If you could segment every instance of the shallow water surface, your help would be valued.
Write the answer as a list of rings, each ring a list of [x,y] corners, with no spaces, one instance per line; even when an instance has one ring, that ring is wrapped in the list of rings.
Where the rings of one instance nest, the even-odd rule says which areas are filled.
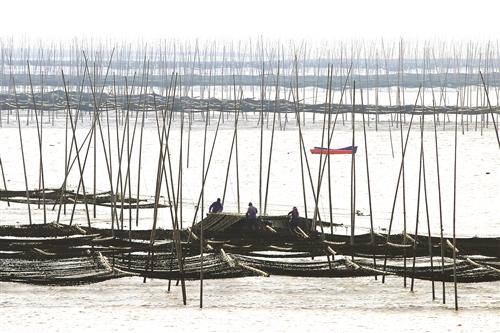
[[[267,278],[246,278],[204,281],[204,308],[199,310],[199,282],[187,282],[188,305],[183,306],[180,287],[173,286],[171,292],[167,292],[167,281],[150,280],[143,284],[141,278],[124,278],[91,285],[64,287],[48,287],[9,283],[0,283],[2,313],[1,318],[3,332],[124,332],[143,332],[150,330],[167,329],[171,331],[233,332],[237,331],[254,332],[258,331],[275,332],[361,331],[384,332],[399,331],[414,332],[498,332],[500,304],[500,282],[459,285],[459,312],[454,311],[452,283],[446,285],[447,305],[441,304],[441,284],[436,283],[437,300],[432,301],[430,282],[416,281],[415,293],[403,288],[402,279],[389,277],[384,284],[371,278],[348,278],[338,279],[275,277]]]

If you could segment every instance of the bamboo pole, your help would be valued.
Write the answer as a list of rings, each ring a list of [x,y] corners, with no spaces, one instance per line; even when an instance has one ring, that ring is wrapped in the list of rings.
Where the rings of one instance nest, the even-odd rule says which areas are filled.
[[[365,155],[365,159],[367,179],[367,183],[368,197],[369,205],[370,227],[370,236],[374,251],[376,247],[374,233],[372,202],[370,176],[369,167],[368,150],[366,130],[365,121],[365,114],[363,96],[363,91],[361,88],[360,92],[362,112],[363,130],[364,141]],[[376,257],[373,253],[373,269],[377,269]],[[375,275],[375,280],[377,280],[377,275]]]
[[[65,110],[65,141],[64,150],[65,148],[64,163],[65,176],[65,180],[63,183],[62,190],[61,199],[64,203],[63,210],[64,208],[64,215],[66,215],[66,183],[69,165],[68,146],[68,123],[69,115],[68,117],[69,110]],[[72,143],[70,147],[73,147]],[[54,206],[53,210],[55,208],[55,204]]]
[[[204,136],[203,143],[202,169],[201,198],[201,211],[203,217],[204,208],[203,204],[204,200],[204,182],[206,154],[206,145],[207,133],[209,114],[209,101],[207,104],[207,108],[205,120]],[[200,225],[200,308],[203,308],[203,282],[204,248],[204,227],[202,222]],[[210,90],[209,93],[210,96]]]
[[[321,148],[324,144],[326,125],[327,117],[327,113],[330,114],[331,108],[331,90],[332,79],[333,73],[331,72],[330,65],[328,65],[327,84],[327,89],[325,97],[325,105],[323,117],[322,131],[321,142]],[[323,159],[323,154],[320,154],[318,172],[318,179],[316,188],[320,188],[321,178],[321,167]],[[317,213],[319,210],[319,199],[315,205],[313,222],[316,222]],[[331,218],[330,221],[331,223]]]
[[[264,92],[265,65],[263,61],[262,66],[262,75],[261,98],[261,107],[259,119],[260,123],[260,139],[259,162],[259,212],[262,212],[262,180],[263,158],[263,144],[264,136],[263,132],[264,124],[264,97],[265,99]]]
[[[237,134],[237,126],[239,115],[239,113],[236,104],[236,95],[235,97],[234,105],[235,111],[235,126],[234,128],[232,141],[229,155],[227,168],[226,170],[226,174],[224,187],[222,201],[223,206],[225,202],[225,198],[227,187],[229,174],[233,151],[235,146]],[[240,91],[240,98],[242,98],[242,91]],[[238,213],[239,211],[239,199],[238,201]],[[221,108],[221,113],[223,112]],[[223,117],[222,120],[224,119]]]
[[[136,227],[138,226],[139,222],[139,198],[140,194],[141,172],[142,153],[143,141],[143,137],[144,125],[146,110],[145,111],[147,92],[145,98],[144,96],[144,101],[142,113],[141,126],[139,148],[138,167],[137,188],[137,197],[136,195],[137,200],[136,211]],[[149,63],[148,65],[148,73],[149,71]],[[146,86],[147,88],[147,84],[146,82]]]
[[[166,125],[165,125],[167,118],[166,114],[168,110],[168,104],[172,87],[173,86],[174,74],[172,74],[168,91],[166,88],[166,103],[164,109],[161,113],[162,117],[162,128],[160,134],[160,125],[157,115],[158,111],[155,94],[153,97],[153,101],[158,131],[158,136],[160,145],[160,149],[162,149],[163,142],[168,142],[172,117],[172,109],[169,114],[168,121],[168,132],[166,129]],[[165,164],[165,155],[160,151],[163,156],[161,159],[161,175],[165,177],[165,183],[169,205],[169,209],[172,223],[174,223],[175,219],[172,203],[173,202],[175,206],[175,194],[173,190],[173,184],[170,186],[168,180]],[[151,271],[153,271],[154,255],[154,249],[150,249],[148,255],[151,259],[150,261]],[[172,247],[171,251],[170,270],[174,269],[173,268],[174,246],[171,242]],[[170,293],[171,281],[169,277],[168,290]],[[147,260],[145,270],[148,270],[149,259]],[[146,282],[146,276],[144,276],[143,284]],[[172,187],[172,195],[171,197],[170,188]],[[176,75],[174,80],[177,80]],[[173,110],[173,102],[172,104],[172,108]],[[170,174],[172,176],[171,171]]]
[[[45,181],[43,163],[43,147],[41,127],[41,121],[39,121],[33,87],[29,62],[27,62],[27,66],[31,91],[31,93],[36,121],[37,131],[38,136],[39,156],[39,169],[41,182],[42,192],[43,210],[44,224],[48,223],[47,222],[46,206],[45,189]]]
[[[58,225],[60,220],[61,207],[64,200],[64,214],[66,214],[66,206],[67,180],[72,168],[77,159],[76,155],[70,166],[70,161],[74,146],[76,150],[76,154],[80,153],[88,139],[90,138],[93,133],[92,128],[87,134],[80,147],[76,146],[75,141],[71,138],[71,142],[69,152],[67,155],[65,151],[65,176],[61,188],[63,192],[59,199],[59,205],[56,222]],[[80,87],[80,93],[78,106],[77,111],[75,117],[75,121],[74,128],[76,134],[76,128],[78,124],[78,117],[80,112],[81,104],[83,97],[83,93],[85,78],[84,74]],[[71,109],[67,108],[66,113],[68,120],[72,119],[72,115],[70,115]],[[54,210],[57,203],[54,203],[52,210]],[[80,174],[83,172],[79,169]],[[64,150],[67,151],[67,149]]]
[[[221,121],[223,117],[223,113],[219,111],[219,115],[213,140],[211,149],[206,169],[203,177],[202,186],[199,197],[198,198],[197,204],[195,206],[195,211],[193,221],[191,227],[192,228],[195,224],[199,206],[200,206],[200,203],[203,193],[211,163],[214,150],[216,141],[218,134]]]
[[[403,167],[404,161],[404,156],[405,156],[410,133],[413,121],[414,114],[420,93],[422,89],[419,88],[413,109],[412,115],[410,119],[405,141],[402,151],[402,157],[396,188],[391,211],[391,215],[386,240],[386,242],[390,242],[390,238],[392,227],[395,209],[400,182],[402,174]],[[383,270],[384,272],[386,270],[387,258],[387,253],[384,257],[384,261]],[[385,275],[382,275],[382,283],[385,283]]]
[[[443,280],[442,285],[442,296],[443,304],[447,303],[446,302],[446,297],[444,277],[445,276],[444,259],[444,250],[443,223],[442,206],[441,185],[440,178],[439,155],[438,145],[437,128],[436,115],[437,111],[435,108],[435,101],[433,95],[433,116],[434,138],[435,148],[436,170],[437,179],[438,197],[439,209],[440,231],[440,243],[441,265],[441,272]],[[443,116],[443,125],[446,122]]]
[[[84,168],[83,170],[80,158],[79,153],[77,150],[76,155],[80,173],[80,179],[77,191],[76,190],[75,196],[79,195],[78,194],[78,189],[82,186],[84,205],[85,203],[85,209],[88,225],[90,227],[91,227],[89,211],[88,207],[87,198],[84,182],[83,174]],[[76,140],[76,131],[75,126],[76,126],[73,122],[70,103],[69,100],[69,96],[65,79],[64,72],[62,69],[61,72],[64,87],[68,112],[70,118],[70,122],[72,130],[72,140],[75,147],[78,147]],[[70,226],[73,219],[74,210],[76,205],[76,199],[73,206],[73,210],[71,215]],[[74,120],[77,121],[77,119]],[[88,154],[88,149],[87,152]]]
[[[114,49],[113,49],[108,65],[103,85],[99,99],[98,103],[96,99],[95,84],[96,83],[92,84],[86,56],[84,52],[85,65],[86,73],[87,71],[90,87],[94,87],[94,89],[91,89],[93,104],[95,110],[95,114],[97,117],[93,120],[97,121],[103,149],[110,186],[111,197],[114,198],[114,193],[112,176],[110,166],[111,155],[108,157],[106,146],[99,115],[100,115],[99,108],[101,104],[101,99],[103,94],[104,86],[106,82],[109,73],[109,69],[111,65],[112,58],[114,53]],[[94,203],[97,197],[94,194]],[[115,209],[113,201],[111,205]],[[97,132],[96,135],[95,140],[97,140]],[[95,124],[93,127],[95,128]]]
[[[26,195],[28,208],[29,222],[30,225],[32,225],[32,219],[30,201],[29,191],[28,186],[28,182],[26,169],[26,165],[24,151],[22,135],[20,115],[19,114],[19,106],[14,77],[12,75],[12,81],[15,98],[16,106],[16,116],[18,124],[18,130],[20,143],[21,153],[23,168],[25,184]]]
[[[356,191],[355,168],[355,100],[356,86],[356,82],[354,79],[353,83],[352,98],[352,141],[351,164],[351,206],[350,204],[351,212],[350,210],[351,216],[351,226],[350,245],[354,247],[355,223],[355,199],[356,199],[355,195]],[[354,261],[354,253],[352,258]]]
[[[180,226],[181,230],[183,225],[182,216],[182,184],[183,170],[182,166],[183,150],[184,125],[184,119],[185,117],[184,112],[184,108],[182,108],[180,114],[181,119],[180,120],[180,129],[179,152],[178,176],[177,201],[178,201],[177,206],[179,210],[179,214]]]
[[[273,113],[273,117],[271,134],[270,145],[268,165],[267,171],[267,175],[265,195],[264,204],[264,215],[268,214],[267,213],[268,191],[269,191],[270,175],[271,165],[274,140],[275,129],[276,119],[277,110],[279,109],[279,101],[280,91],[279,87],[280,65],[280,59],[278,54],[277,74],[276,78],[275,95],[275,100]]]
[[[96,207],[97,175],[97,135],[95,134],[93,140],[94,145],[93,146],[93,203],[93,218],[96,219]],[[93,85],[90,79],[90,72],[89,74],[89,78],[91,90],[96,91],[96,65],[94,60],[93,67]],[[97,123],[97,118],[98,116],[96,107],[94,107],[93,114],[93,120],[92,125],[94,129],[93,129],[96,134],[96,129],[95,127]]]
[[[458,310],[458,301],[457,280],[456,257],[456,203],[457,193],[456,189],[457,177],[457,152],[458,140],[457,136],[458,122],[458,111],[455,115],[455,123],[454,146],[454,175],[453,177],[454,181],[453,204],[453,252],[453,276],[454,290],[455,306],[455,310]]]
[[[407,231],[406,233],[407,228],[406,213],[406,192],[405,161],[405,154],[403,142],[403,121],[401,113],[402,113],[402,109],[400,108],[399,118],[400,132],[401,143],[402,159],[401,167],[402,185],[402,193],[403,215],[403,245],[406,245],[407,237],[406,238]],[[403,265],[404,269],[403,274],[403,285],[406,289],[407,284],[406,269],[406,248],[403,251]],[[398,97],[399,95],[399,87],[398,89]],[[412,116],[413,118],[413,113]]]
[[[500,148],[500,140],[498,128],[493,113],[493,111],[490,100],[488,90],[485,83],[483,75],[481,71],[479,71],[483,86],[488,104],[493,124],[494,124],[494,128],[499,148]]]
[[[235,124],[235,155],[236,177],[237,199],[237,212],[239,213],[241,212],[240,207],[240,191],[239,170],[239,164],[238,143],[238,118],[236,114],[240,112],[239,108],[235,108]],[[234,89],[235,107],[236,105],[236,87],[234,83]],[[240,108],[241,106],[241,101],[243,97],[243,93],[240,88],[241,93],[240,94]],[[234,74],[233,76],[233,84],[234,82]],[[263,118],[262,121],[263,123]]]
[[[432,241],[430,225],[429,210],[427,191],[426,175],[425,162],[425,154],[423,151],[422,156],[422,168],[423,174],[424,194],[425,204],[427,224],[428,238],[428,248],[430,260],[431,272],[431,277],[432,299],[435,300],[435,291],[434,274],[433,276],[434,271],[433,254],[432,245]]]
[[[327,154],[327,169],[328,191],[329,214],[330,228],[330,232],[333,236],[333,215],[332,192],[331,169],[331,159],[330,154]],[[330,90],[328,102],[328,116],[327,139],[328,137],[327,146],[328,151],[331,148],[330,143],[330,137],[332,133],[332,125],[331,121],[332,109],[331,111],[332,103],[332,94],[333,68],[333,64],[329,67],[331,67],[331,76]],[[321,164],[319,169],[321,170],[320,177],[320,182],[321,184],[323,174],[323,170]]]
[[[5,191],[9,190],[7,188],[7,186],[5,176],[4,170],[1,158],[0,156],[0,168],[2,175],[3,182]],[[10,207],[10,202],[8,198],[6,199],[8,207]]]
[[[415,242],[413,242],[413,250],[414,252],[412,264],[412,274],[411,281],[410,286],[411,284],[410,291],[413,292],[414,290],[414,279],[416,260],[417,252],[416,254],[418,244],[417,239],[418,241],[418,232],[420,212],[421,188],[422,180],[423,158],[424,149],[423,144],[423,133],[424,120],[422,114],[420,121],[420,143],[419,166],[418,179],[417,200],[416,211],[415,232],[414,234],[415,238]]]

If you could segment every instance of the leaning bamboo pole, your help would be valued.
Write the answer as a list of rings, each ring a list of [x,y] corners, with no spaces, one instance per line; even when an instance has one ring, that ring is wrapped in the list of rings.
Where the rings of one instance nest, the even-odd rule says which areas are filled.
[[[182,188],[183,168],[182,164],[183,152],[184,129],[184,124],[185,114],[184,108],[182,108],[180,114],[180,128],[179,151],[179,158],[178,169],[177,192],[177,204],[176,206],[179,210],[178,217],[179,215],[180,228],[182,229],[183,225],[182,216]]]
[[[328,65],[327,84],[327,90],[325,96],[325,105],[324,109],[321,140],[321,147],[324,146],[326,126],[327,117],[327,113],[330,114],[331,108],[331,95],[332,75],[330,65]],[[317,188],[321,187],[320,186],[321,178],[321,167],[323,159],[323,154],[320,154],[318,172]],[[319,211],[319,204],[318,200],[315,205],[314,214],[316,219],[317,211]],[[332,220],[330,218],[330,223]]]
[[[277,113],[279,109],[279,101],[280,91],[279,84],[280,68],[280,64],[279,53],[278,55],[277,73],[276,78],[275,97],[272,126],[270,143],[269,156],[267,172],[266,188],[265,192],[264,207],[264,215],[268,214],[267,213],[267,206],[269,189],[270,177],[271,165],[273,148],[275,131],[276,117]]]
[[[4,190],[6,191],[8,190],[7,187],[5,176],[4,170],[1,157],[0,158],[0,170],[2,174],[2,178],[4,186]],[[7,197],[7,204],[9,208],[10,206],[10,201]],[[1,199],[1,194],[0,197]]]
[[[420,123],[420,143],[419,166],[418,179],[417,198],[416,211],[415,230],[414,234],[415,240],[413,243],[413,250],[414,252],[412,264],[412,276],[410,286],[410,291],[413,292],[414,290],[414,277],[416,265],[417,247],[418,233],[420,213],[421,190],[422,182],[423,158],[424,150],[423,139],[423,135],[424,121],[423,116],[421,116]]]
[[[259,119],[260,125],[260,139],[259,162],[259,211],[262,212],[262,179],[263,159],[263,146],[264,134],[263,130],[264,126],[264,102],[265,94],[264,89],[265,69],[265,65],[263,61],[262,66],[262,74],[261,97],[261,107]]]
[[[493,124],[494,124],[494,128],[499,148],[500,148],[500,140],[498,128],[495,119],[493,112],[493,108],[492,108],[489,96],[489,93],[485,83],[483,75],[481,71],[479,71],[483,86],[488,104]]]
[[[109,160],[106,147],[104,135],[102,129],[100,118],[100,113],[99,109],[103,92],[105,82],[106,82],[111,64],[111,62],[114,52],[114,48],[109,61],[107,70],[100,96],[98,103],[96,99],[95,84],[95,80],[93,86],[90,76],[90,71],[89,73],[87,58],[84,52],[85,65],[88,76],[90,87],[95,87],[90,91],[92,92],[93,106],[96,112],[96,117],[97,123],[99,130],[102,145],[102,149],[104,154],[109,181],[111,198],[115,197],[114,193],[115,193],[113,186],[113,181],[110,167],[111,155],[109,155]],[[115,209],[114,201],[113,199],[111,205]],[[95,140],[97,140],[97,132],[95,135]],[[94,202],[96,199],[95,194],[94,196]]]
[[[48,223],[47,222],[46,201],[45,194],[45,180],[43,162],[43,153],[42,130],[41,128],[42,124],[41,119],[39,122],[38,114],[38,110],[37,110],[35,97],[33,87],[29,62],[27,62],[27,68],[29,76],[30,87],[36,121],[37,130],[38,138],[39,158],[39,162],[41,186],[42,194],[43,208],[43,212],[44,224]]]
[[[437,124],[436,117],[437,111],[435,107],[435,100],[433,95],[433,117],[434,139],[435,152],[436,166],[437,184],[438,196],[439,217],[440,225],[440,243],[441,265],[441,273],[444,278],[445,274],[444,251],[445,246],[444,242],[444,238],[442,206],[441,183],[439,161],[438,136],[437,138]],[[445,283],[443,278],[442,287],[442,299],[444,305],[446,301]],[[443,125],[445,122],[444,117],[443,119]]]
[[[65,149],[64,158],[64,164],[65,180],[61,188],[62,188],[61,200],[64,202],[64,215],[66,215],[66,181],[67,177],[66,176],[68,173],[69,162],[68,149],[68,127],[69,115],[68,117],[69,110],[65,110],[65,138],[64,151]]]
[[[240,203],[240,191],[239,168],[239,164],[238,143],[238,117],[236,114],[238,114],[242,111],[238,110],[240,109],[243,96],[244,95],[240,87],[240,90],[241,91],[240,96],[239,107],[237,106],[236,101],[236,86],[234,82],[234,74],[233,76],[234,97],[235,101],[235,121],[234,123],[235,129],[234,134],[235,132],[235,157],[236,179],[237,201],[237,212],[239,213],[241,212]]]
[[[369,207],[370,225],[370,235],[371,243],[374,250],[376,247],[376,243],[374,235],[373,215],[372,204],[371,187],[369,167],[368,150],[367,137],[366,133],[365,118],[364,106],[363,95],[363,91],[361,88],[360,92],[362,112],[363,131],[364,141],[365,155],[365,159],[367,179],[367,186]],[[373,269],[377,269],[376,257],[373,253]],[[377,275],[375,275],[375,280],[377,280]]]
[[[331,126],[331,130],[328,139],[328,147],[331,147],[331,142],[332,144],[333,137],[337,123],[338,117],[341,112],[341,108],[344,101],[344,97],[346,96],[347,89],[347,85],[352,74],[352,64],[351,64],[346,75],[343,82],[340,99],[338,104],[337,105],[337,110],[335,113],[335,117]],[[327,159],[325,159],[322,166],[321,179],[323,178],[325,172],[325,168],[327,164]]]
[[[347,84],[352,72],[352,63],[348,71],[346,78],[345,78],[341,94],[340,100],[331,129],[331,133],[329,134],[328,143],[328,147],[330,147],[335,129],[339,113],[340,113],[340,107],[342,103],[343,99],[345,95]],[[322,181],[325,172],[325,168],[327,164],[327,159],[325,159],[321,168],[322,169],[319,184],[320,185],[317,190],[316,198],[319,198]]]
[[[229,177],[230,167],[233,154],[233,152],[235,149],[237,134],[237,128],[240,111],[239,113],[238,110],[236,99],[236,95],[234,98],[235,118],[233,136],[230,150],[226,172],[224,187],[222,199],[222,203],[224,206],[226,193]],[[240,91],[240,99],[242,99],[242,91]],[[238,197],[238,213],[239,211],[239,199]],[[224,120],[224,118],[221,119]],[[222,114],[222,109],[221,112]]]
[[[156,101],[156,97],[153,93],[153,105],[154,107],[157,125],[159,142],[161,148],[163,142],[168,142],[170,131],[170,127],[172,120],[172,110],[169,114],[168,119],[168,131],[166,128],[167,115],[166,114],[168,110],[169,100],[173,84],[174,74],[172,74],[169,87],[165,91],[167,97],[164,109],[161,113],[162,118],[161,135],[160,132],[160,124],[158,118],[158,109]],[[172,184],[172,195],[170,192],[171,185],[169,183],[166,171],[165,162],[165,154],[163,154],[163,158],[158,162],[161,163],[161,173],[165,178],[165,183],[169,205],[169,209],[172,223],[175,221],[174,210],[172,206],[173,201],[175,205],[174,199],[175,195]],[[146,267],[145,269],[147,272],[149,263],[150,262],[151,271],[153,271],[154,255],[154,249],[150,249],[148,255],[151,259],[146,261]],[[173,267],[174,244],[172,243],[171,253],[172,255],[170,262],[170,268],[172,271]],[[171,284],[171,280],[169,277],[168,287],[168,291],[170,291]],[[143,282],[146,283],[146,276],[144,276]]]
[[[326,158],[327,162],[327,169],[328,191],[328,198],[329,214],[330,228],[330,232],[333,236],[333,210],[332,191],[331,168],[331,157],[328,153]],[[330,137],[332,133],[332,97],[333,99],[332,93],[333,75],[331,74],[332,78],[331,79],[330,89],[328,101],[328,117],[327,136],[328,140],[327,141],[327,150],[331,149],[330,142]],[[322,174],[323,170],[320,164],[320,169],[321,171],[319,177],[320,186],[322,179]],[[331,73],[333,70],[333,64],[329,67],[331,67]]]
[[[423,179],[424,191],[425,207],[427,224],[428,240],[428,247],[430,263],[431,272],[432,276],[431,280],[432,296],[432,300],[435,300],[435,291],[434,274],[433,276],[434,270],[433,255],[432,242],[430,222],[429,212],[429,208],[427,190],[426,174],[425,163],[425,153],[422,153],[422,165]]]
[[[395,207],[401,179],[404,161],[404,156],[405,156],[410,134],[413,121],[414,113],[418,100],[421,90],[421,86],[418,91],[413,109],[412,115],[409,123],[405,141],[402,147],[402,158],[399,172],[393,201],[390,220],[386,238],[386,242],[390,242],[390,238],[394,217]],[[383,270],[384,272],[386,270],[387,258],[387,252],[384,257],[384,261]],[[382,283],[385,283],[385,275],[382,275]]]
[[[146,110],[145,111],[146,106],[146,102],[147,92],[145,98],[144,96],[144,101],[142,113],[141,125],[139,147],[138,166],[137,187],[137,192],[136,199],[137,197],[136,214],[136,227],[138,226],[139,222],[139,198],[140,194],[141,174],[142,150],[143,144],[143,138],[144,126]],[[149,64],[148,66],[148,73],[149,71]],[[147,84],[146,82],[146,86],[147,88]]]
[[[70,163],[71,155],[72,157],[73,147],[75,147],[76,152],[77,156],[83,148],[87,140],[94,133],[91,129],[87,134],[80,147],[75,146],[75,141],[71,138],[71,142],[69,152],[67,150],[67,146],[65,149],[65,174],[63,182],[61,188],[63,192],[59,199],[59,205],[56,222],[58,224],[60,220],[61,207],[64,203],[64,213],[66,216],[66,197],[67,181],[72,168],[77,159],[77,157],[74,158],[71,164]],[[79,101],[75,117],[75,121],[74,128],[76,134],[76,128],[78,124],[78,117],[80,113],[81,105],[83,97],[83,93],[85,78],[85,74],[82,78],[82,81],[80,87]],[[68,122],[72,120],[72,115],[70,115],[71,110],[68,108],[66,108],[66,114],[68,118]],[[54,210],[57,203],[54,203],[52,210]],[[79,169],[80,174],[83,172]],[[66,121],[66,128],[68,125]],[[65,135],[67,140],[66,133]],[[72,131],[73,133],[73,126]]]
[[[76,155],[80,173],[80,179],[78,187],[79,188],[81,183],[82,187],[83,197],[85,208],[86,217],[87,217],[88,226],[91,227],[90,217],[89,212],[86,192],[83,177],[83,169],[79,153],[77,150]],[[62,76],[66,99],[67,107],[69,115],[72,132],[72,140],[75,147],[78,147],[76,139],[76,132],[75,125],[73,122],[73,120],[67,87],[63,70],[60,71]],[[70,225],[73,218],[74,210],[76,203],[76,199],[75,202],[71,216]],[[75,196],[78,195],[78,188],[76,192]],[[77,121],[77,119],[74,120]]]
[[[197,203],[195,206],[195,211],[191,228],[193,227],[196,221],[201,199],[204,192],[204,189],[206,185],[206,182],[212,159],[215,146],[217,137],[218,135],[220,124],[223,117],[223,112],[219,112],[219,115],[217,123],[210,153],[206,168],[204,173],[200,194]]]
[[[16,117],[18,124],[18,130],[20,143],[21,153],[23,168],[25,184],[26,195],[28,208],[29,222],[30,225],[32,225],[32,219],[29,193],[26,166],[24,150],[22,135],[20,115],[19,112],[19,104],[16,90],[16,86],[15,81],[13,76],[12,78],[12,82],[16,105]]]
[[[407,217],[406,206],[407,208],[406,201],[406,188],[405,165],[405,157],[403,141],[403,124],[402,109],[400,108],[399,116],[400,134],[401,147],[402,157],[401,169],[402,187],[402,197],[403,229],[403,245],[406,245],[407,239]],[[406,260],[406,248],[403,251],[403,264],[404,268],[403,279],[403,286],[405,287],[407,286],[406,265],[407,265]],[[398,86],[398,106],[400,106],[399,99],[400,92]],[[422,89],[422,85],[421,87],[418,89]]]

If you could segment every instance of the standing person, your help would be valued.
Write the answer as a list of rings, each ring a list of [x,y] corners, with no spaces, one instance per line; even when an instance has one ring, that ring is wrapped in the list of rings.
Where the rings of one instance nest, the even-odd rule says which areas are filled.
[[[251,221],[256,221],[257,219],[257,212],[258,212],[257,208],[255,208],[251,202],[248,204],[248,208],[246,214],[246,218]]]
[[[250,202],[248,205],[248,210],[247,208],[246,216],[247,220],[249,223],[250,228],[255,231],[259,229],[259,226],[257,218],[257,208],[253,206],[254,205]]]
[[[223,206],[220,198],[216,198],[218,199],[210,205],[209,209],[209,213],[219,213],[223,211]]]
[[[299,218],[299,213],[297,207],[294,206],[292,210],[292,211],[289,212],[287,216],[289,217],[289,226],[290,230],[292,230],[296,227],[299,226],[300,221]]]

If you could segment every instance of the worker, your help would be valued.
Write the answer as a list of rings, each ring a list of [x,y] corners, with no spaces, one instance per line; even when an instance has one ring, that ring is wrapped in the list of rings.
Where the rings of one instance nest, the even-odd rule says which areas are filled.
[[[300,221],[299,218],[299,213],[297,207],[294,206],[292,210],[292,211],[289,212],[287,216],[289,217],[289,226],[290,230],[292,230],[298,226],[299,226]]]
[[[246,214],[246,218],[251,221],[256,221],[257,219],[257,208],[255,208],[251,202],[248,204],[248,208]]]
[[[223,211],[223,206],[220,198],[216,198],[218,199],[210,205],[209,210],[210,213],[219,213]]]
[[[248,226],[251,230],[256,231],[260,230],[261,226],[257,218],[257,208],[253,206],[251,202],[248,204],[248,208],[246,213],[246,217],[248,222]]]

